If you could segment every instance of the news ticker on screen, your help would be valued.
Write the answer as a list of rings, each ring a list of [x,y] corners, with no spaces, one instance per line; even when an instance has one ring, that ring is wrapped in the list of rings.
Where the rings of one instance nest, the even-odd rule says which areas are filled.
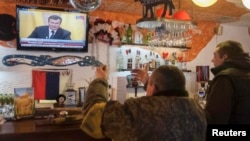
[[[69,48],[82,48],[85,44],[85,42],[84,41],[70,40],[64,40],[48,39],[30,39],[24,38],[26,39],[21,39],[20,43],[21,43],[22,46],[29,47],[57,47],[64,48],[62,47]]]

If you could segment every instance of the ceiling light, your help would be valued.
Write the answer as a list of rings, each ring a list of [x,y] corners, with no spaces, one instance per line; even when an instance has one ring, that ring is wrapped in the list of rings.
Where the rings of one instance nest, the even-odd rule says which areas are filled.
[[[202,7],[208,7],[216,3],[218,1],[216,0],[192,0],[194,4],[195,3],[197,6]],[[246,1],[248,0],[245,0]],[[244,1],[244,0],[243,0],[243,1]]]
[[[83,12],[89,12],[93,11],[98,8],[101,4],[102,0],[71,0],[69,1],[72,6],[77,9]]]
[[[247,8],[250,9],[250,0],[242,0],[243,5]]]

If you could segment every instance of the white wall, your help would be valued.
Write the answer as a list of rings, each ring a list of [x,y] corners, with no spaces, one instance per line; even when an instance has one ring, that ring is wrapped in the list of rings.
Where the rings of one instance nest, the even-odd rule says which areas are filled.
[[[224,25],[222,23],[223,29],[223,34],[214,36],[210,42],[207,45],[198,55],[195,59],[187,64],[187,68],[195,73],[196,65],[209,65],[211,69],[213,65],[211,60],[213,53],[215,47],[219,42],[231,39],[236,40],[242,43],[246,51],[250,53],[250,38],[247,27],[239,27]],[[54,69],[59,67],[48,66],[38,67],[33,67],[26,65],[19,65],[10,67],[6,66],[1,63],[0,66],[0,93],[13,93],[13,88],[18,87],[31,87],[31,70],[34,68],[52,68]],[[96,53],[96,49],[94,50],[95,54],[99,54],[98,56],[99,60],[105,64],[109,63],[111,72],[110,79],[110,83],[112,83],[112,77],[119,75],[125,76],[130,72],[123,73],[119,73],[115,72],[115,61],[116,55],[120,48],[116,46],[109,47],[103,43],[99,43],[100,52]],[[78,64],[70,66],[64,67],[59,68],[66,68],[73,69],[73,83],[75,83],[75,89],[78,89],[78,87],[86,86],[89,84],[86,82],[92,80],[94,75],[94,67],[80,67]],[[14,48],[9,48],[0,46],[0,61],[5,55],[16,54],[26,54],[38,56],[41,55],[51,55],[52,57],[56,57],[66,55],[74,55],[83,57],[87,55],[92,55],[92,45],[94,44],[89,44],[89,53],[59,53],[35,51],[18,51]],[[188,86],[193,88],[191,81],[195,81],[193,73],[192,77],[188,76],[189,82]],[[210,80],[213,76],[211,73]]]
[[[232,26],[224,24],[220,24],[223,26],[223,31],[222,35],[215,35],[212,39],[203,50],[199,53],[195,59],[187,64],[187,68],[193,70],[191,71],[195,71],[196,67],[196,66],[209,65],[210,68],[214,67],[211,61],[211,60],[213,56],[213,52],[217,44],[224,41],[229,40],[231,40],[240,41],[238,42],[242,43],[243,47],[246,52],[250,52],[250,37],[248,33],[248,28],[246,27]],[[210,71],[210,79],[214,78],[213,77],[213,75]]]

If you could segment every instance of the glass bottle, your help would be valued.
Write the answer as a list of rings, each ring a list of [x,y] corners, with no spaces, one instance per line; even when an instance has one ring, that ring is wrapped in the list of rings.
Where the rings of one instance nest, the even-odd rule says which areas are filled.
[[[149,65],[149,70],[151,71],[155,70],[155,59],[153,54],[155,53],[150,52],[149,59],[150,60]]]
[[[155,68],[157,69],[160,65],[160,59],[157,53],[155,61]]]
[[[127,38],[126,37],[127,43],[128,44],[132,44],[132,37],[133,31],[130,23],[126,32]]]
[[[147,55],[146,54],[143,62],[143,68],[145,68],[147,66],[149,69],[149,65],[150,61]]]
[[[141,51],[137,50],[135,60],[135,68],[140,68],[140,63],[141,57],[140,56],[140,52]]]
[[[127,65],[127,70],[132,70],[133,59],[132,56],[131,49],[129,49],[128,52]]]
[[[121,41],[124,45],[125,44],[127,43],[126,30],[126,25],[123,25],[121,33]]]
[[[116,68],[117,66],[117,71],[122,71],[124,69],[123,66],[124,59],[122,53],[122,51],[120,50],[118,55],[117,56],[117,61],[116,64],[117,62],[116,66],[117,64]]]

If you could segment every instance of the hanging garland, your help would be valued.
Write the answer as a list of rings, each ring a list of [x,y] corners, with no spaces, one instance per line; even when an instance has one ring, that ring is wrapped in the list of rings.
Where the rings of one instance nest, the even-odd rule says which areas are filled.
[[[92,56],[96,56],[96,59],[99,60],[99,56],[100,56],[99,52],[100,52],[99,42],[102,42],[107,44],[107,60],[106,64],[109,68],[109,57],[110,47],[108,46],[116,44],[120,44],[119,29],[118,25],[117,27],[112,26],[112,21],[110,20],[104,21],[106,20],[101,19],[97,18],[99,19],[96,19],[90,29],[89,34],[93,39],[93,44],[91,54]],[[95,52],[96,54],[93,53]]]
[[[93,26],[92,24],[89,32],[90,36],[91,36],[97,39],[102,42],[107,43],[110,45],[119,44],[120,44],[119,29],[119,27],[113,27],[112,25],[112,21],[108,20],[106,21],[102,19],[96,19],[94,22]]]

